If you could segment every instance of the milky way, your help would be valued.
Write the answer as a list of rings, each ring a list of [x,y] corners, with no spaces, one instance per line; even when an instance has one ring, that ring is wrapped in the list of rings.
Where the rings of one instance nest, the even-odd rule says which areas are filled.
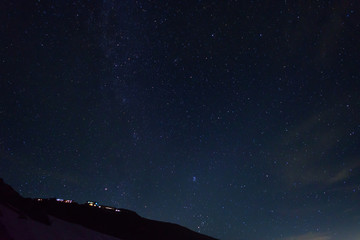
[[[104,205],[130,209],[145,217],[179,224],[220,239],[298,239],[358,239],[360,235],[360,131],[359,26],[359,9],[353,1],[295,3],[291,1],[274,3],[226,1],[161,2],[149,1],[109,1],[35,1],[4,3],[1,8],[0,133],[0,176],[25,197],[57,197],[82,202],[93,200]]]

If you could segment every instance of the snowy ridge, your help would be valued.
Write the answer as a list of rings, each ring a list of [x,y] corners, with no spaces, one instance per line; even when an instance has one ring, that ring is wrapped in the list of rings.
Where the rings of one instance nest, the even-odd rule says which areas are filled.
[[[139,216],[136,212],[125,209],[119,209],[90,202],[83,204],[79,204],[71,200],[55,199],[38,199],[24,198],[15,191],[12,187],[8,185],[0,178],[0,240],[41,240],[45,239],[66,240],[83,240],[87,239],[108,240],[112,239],[133,240],[215,240],[215,238],[200,234],[179,225],[171,223],[151,220]]]
[[[19,215],[20,211],[16,211],[7,207],[0,203],[0,240],[53,240],[116,240],[120,239],[97,232],[76,224],[71,223],[49,216],[51,225],[47,225],[33,220],[25,216]]]

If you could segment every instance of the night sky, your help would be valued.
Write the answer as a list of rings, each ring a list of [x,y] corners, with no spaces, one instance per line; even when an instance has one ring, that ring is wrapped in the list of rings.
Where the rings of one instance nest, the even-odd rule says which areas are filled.
[[[97,201],[101,204],[134,210],[143,217],[176,223],[205,234],[225,240],[245,239],[302,240],[360,240],[360,7],[358,1],[165,1],[103,0],[73,1],[0,1],[0,176],[25,197],[60,197],[82,203],[89,200]]]

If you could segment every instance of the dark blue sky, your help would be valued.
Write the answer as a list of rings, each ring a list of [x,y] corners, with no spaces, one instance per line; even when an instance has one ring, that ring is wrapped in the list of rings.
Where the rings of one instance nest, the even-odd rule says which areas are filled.
[[[265,3],[260,1],[111,1],[6,1],[0,4],[1,65],[0,84],[0,176],[25,197],[60,197],[82,202],[94,199],[102,204],[134,210],[144,217],[181,224],[189,228],[221,239],[328,240],[341,239],[354,240],[360,237],[360,87],[359,4],[355,1],[310,1],[306,2],[282,1]]]

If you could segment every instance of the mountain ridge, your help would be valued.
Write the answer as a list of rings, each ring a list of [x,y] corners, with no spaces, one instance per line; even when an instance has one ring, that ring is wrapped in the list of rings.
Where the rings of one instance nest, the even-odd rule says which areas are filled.
[[[216,240],[214,238],[198,233],[179,225],[171,223],[152,220],[139,216],[136,212],[125,209],[120,209],[99,205],[92,202],[81,204],[68,200],[57,199],[25,198],[15,191],[11,186],[7,184],[0,178],[0,204],[17,214],[20,219],[28,219],[50,226],[52,225],[52,216],[68,223],[80,225],[88,229],[120,239],[127,240],[140,240],[155,239],[162,240],[169,239],[178,240],[182,239],[197,240]],[[3,217],[0,210],[0,223]]]

